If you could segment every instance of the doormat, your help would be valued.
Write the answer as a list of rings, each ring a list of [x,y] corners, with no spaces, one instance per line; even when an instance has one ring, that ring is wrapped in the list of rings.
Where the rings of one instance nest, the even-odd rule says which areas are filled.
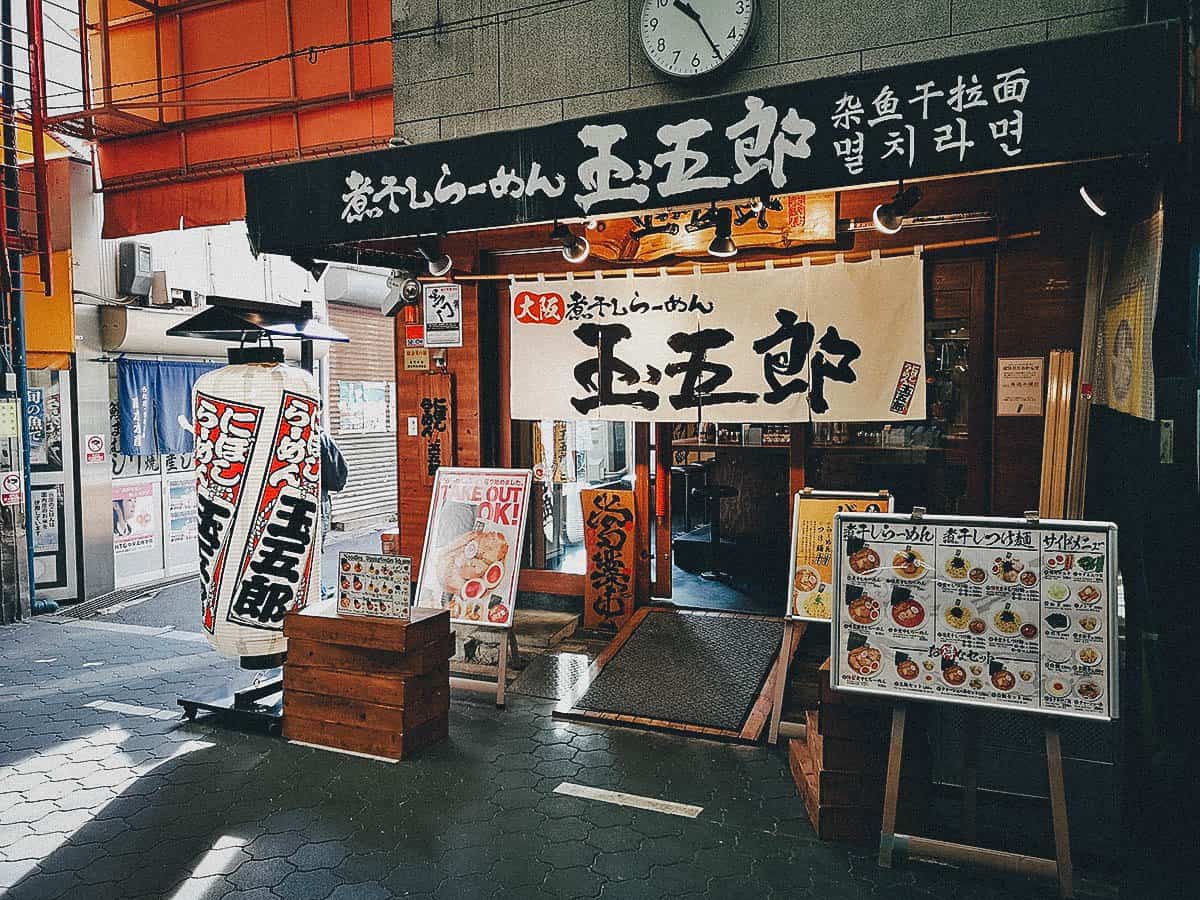
[[[533,657],[509,688],[510,693],[558,701],[571,696],[581,679],[586,675],[591,662],[587,654],[551,651]]]
[[[773,681],[784,630],[783,620],[760,616],[716,611],[679,610],[647,607],[639,610],[592,667],[573,697],[564,701],[555,712],[555,717],[583,719],[671,731],[729,740],[755,741],[769,718]]]

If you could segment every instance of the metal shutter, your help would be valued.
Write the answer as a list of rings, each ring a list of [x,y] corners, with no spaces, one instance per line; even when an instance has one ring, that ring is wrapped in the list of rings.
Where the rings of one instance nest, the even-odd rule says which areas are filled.
[[[350,336],[350,344],[333,344],[329,356],[329,429],[348,464],[349,476],[345,490],[332,495],[333,526],[352,530],[395,521],[397,516],[397,465],[395,432],[380,434],[344,434],[340,432],[339,381],[382,381],[393,385],[390,398],[393,423],[396,415],[395,404],[394,323],[375,310],[331,303],[329,309],[332,326]]]

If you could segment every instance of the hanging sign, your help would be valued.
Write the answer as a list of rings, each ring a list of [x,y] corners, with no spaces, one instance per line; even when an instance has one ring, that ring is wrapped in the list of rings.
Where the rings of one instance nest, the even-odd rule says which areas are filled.
[[[835,517],[832,678],[837,689],[889,695],[902,699],[929,700],[1106,720],[1117,718],[1116,526],[1111,523],[937,516],[919,518],[840,512]]]
[[[636,561],[636,545],[634,493],[627,490],[585,490],[581,492],[587,565],[584,586],[584,628],[618,631],[634,612],[634,573]]]
[[[85,438],[85,463],[90,464],[98,463],[102,464],[107,462],[107,457],[106,448],[107,444],[106,437],[101,434],[88,434]]]
[[[790,619],[828,622],[832,617],[833,591],[833,517],[840,512],[892,512],[895,500],[886,490],[878,493],[805,490],[796,493],[793,506],[789,582],[789,598],[785,615]]]
[[[0,475],[0,505],[7,506],[20,505],[23,501],[23,485],[21,473],[17,471],[8,471]]]
[[[429,373],[421,379],[419,434],[424,444],[424,450],[421,470],[422,484],[431,485],[438,470],[443,466],[454,466],[455,460],[453,376],[447,373]]]
[[[402,556],[344,552],[339,554],[339,584],[337,604],[338,613],[342,615],[355,615],[407,620],[410,616],[411,596],[411,558]]]
[[[531,482],[530,470],[458,468],[442,467],[436,473],[425,535],[417,591],[417,604],[422,607],[449,608],[452,622],[510,628],[512,624]]]
[[[919,421],[925,418],[923,265],[919,256],[908,255],[862,262],[735,273],[539,282],[513,286],[511,330],[511,414],[514,419],[598,419],[652,421],[800,422],[807,421]]]
[[[462,230],[690,206],[733,200],[1118,155],[1177,143],[1181,100],[1179,25],[1161,23],[1072,39],[1014,47],[718,97],[710,97],[502,133],[414,145],[246,171],[247,230],[255,252],[288,252],[365,239],[439,233],[450,223]]]
[[[1041,416],[1043,412],[1043,391],[1044,359],[1040,357],[997,358],[996,416]]]
[[[432,348],[462,347],[462,290],[459,284],[424,284],[423,291],[425,346]]]

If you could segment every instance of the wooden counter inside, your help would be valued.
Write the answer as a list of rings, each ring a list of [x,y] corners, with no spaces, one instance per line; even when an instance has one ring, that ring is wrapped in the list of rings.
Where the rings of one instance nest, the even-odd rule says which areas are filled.
[[[334,603],[324,602],[286,616],[283,628],[290,644],[283,672],[284,692],[283,734],[288,739],[393,759],[404,759],[415,751],[445,738],[448,734],[449,660],[455,649],[447,610],[412,609],[412,621],[365,617],[338,616]]]

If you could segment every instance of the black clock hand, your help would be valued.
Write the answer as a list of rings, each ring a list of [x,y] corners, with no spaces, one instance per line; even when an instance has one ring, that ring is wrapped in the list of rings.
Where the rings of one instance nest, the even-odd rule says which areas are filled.
[[[718,59],[723,59],[720,49],[714,41],[702,21],[701,16],[687,0],[674,0],[673,5],[678,9],[686,16],[694,21],[716,54]]]

